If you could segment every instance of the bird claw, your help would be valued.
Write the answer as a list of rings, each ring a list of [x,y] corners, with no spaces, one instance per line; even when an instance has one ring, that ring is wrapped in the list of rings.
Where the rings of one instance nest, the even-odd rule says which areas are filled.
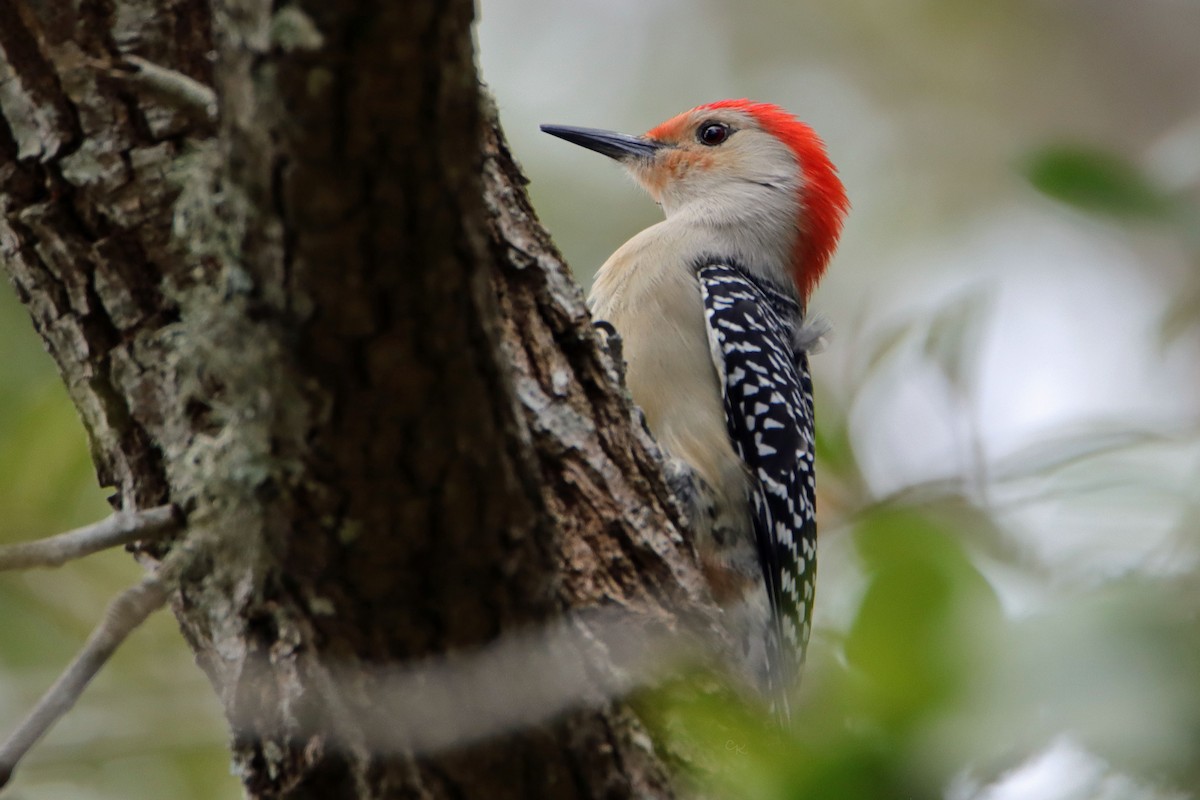
[[[593,323],[593,329],[597,332],[601,345],[611,353],[615,351],[619,355],[623,344],[621,336],[613,325],[606,320],[595,320]]]
[[[657,440],[651,430],[644,411],[640,406],[634,405],[633,408],[633,413],[636,420],[640,425],[643,431],[657,444]]]
[[[592,325],[597,334],[598,342],[601,348],[610,358],[623,384],[625,375],[625,364],[623,356],[623,342],[622,338],[614,326],[606,320],[595,320]]]

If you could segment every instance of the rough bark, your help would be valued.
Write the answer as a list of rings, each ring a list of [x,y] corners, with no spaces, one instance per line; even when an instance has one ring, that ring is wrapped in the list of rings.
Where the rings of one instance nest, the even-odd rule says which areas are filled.
[[[99,478],[122,510],[174,503],[187,514],[187,531],[171,543],[140,552],[147,566],[175,557],[181,576],[171,602],[181,628],[229,713],[235,766],[251,797],[669,797],[667,775],[630,709],[613,702],[491,741],[433,755],[380,753],[354,734],[354,715],[371,704],[372,667],[473,647],[580,607],[617,606],[671,627],[681,609],[704,604],[703,591],[652,451],[596,342],[578,290],[534,215],[473,68],[471,0],[273,4],[257,0],[119,0],[67,3],[0,1],[0,255],[88,428]],[[220,121],[212,126],[182,97],[144,90],[121,65],[132,54],[216,88]],[[340,746],[303,726],[306,715],[340,708]]]

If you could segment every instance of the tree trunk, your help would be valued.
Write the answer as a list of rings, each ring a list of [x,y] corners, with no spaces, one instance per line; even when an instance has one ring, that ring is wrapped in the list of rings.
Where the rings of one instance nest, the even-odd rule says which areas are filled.
[[[681,609],[705,605],[704,591],[649,440],[632,418],[609,357],[599,349],[578,289],[534,215],[473,66],[472,0],[274,4],[258,0],[127,0],[69,3],[0,0],[0,258],[55,361],[89,431],[99,478],[123,510],[174,502],[188,517],[184,534],[138,554],[150,569],[173,564],[173,612],[232,721],[234,764],[251,797],[670,797],[664,768],[627,706],[607,702],[500,736],[428,754],[380,749],[354,722],[371,707],[378,668],[473,648],[584,607],[615,606],[671,627]],[[189,82],[164,80],[154,64],[215,88],[218,113],[210,119]],[[510,682],[542,677],[501,674],[484,690],[503,694]],[[314,715],[331,719],[334,730],[304,725]]]

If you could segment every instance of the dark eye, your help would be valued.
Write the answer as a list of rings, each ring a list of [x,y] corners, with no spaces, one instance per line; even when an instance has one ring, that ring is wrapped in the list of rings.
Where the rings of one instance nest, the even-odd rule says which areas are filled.
[[[699,141],[706,146],[714,146],[719,145],[727,139],[731,132],[729,126],[721,123],[709,122],[701,125],[698,130],[697,136]]]

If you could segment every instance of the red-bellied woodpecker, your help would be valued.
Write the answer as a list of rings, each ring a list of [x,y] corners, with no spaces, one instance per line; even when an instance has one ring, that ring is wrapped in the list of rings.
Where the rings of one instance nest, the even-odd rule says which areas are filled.
[[[810,629],[816,554],[813,403],[806,353],[821,333],[805,322],[805,305],[834,251],[848,204],[845,191],[817,135],[778,106],[731,99],[693,108],[636,137],[601,130],[546,125],[541,130],[619,160],[665,211],[665,219],[631,238],[600,267],[588,301],[595,316],[614,326],[623,341],[628,386],[655,437],[668,455],[668,473],[692,520],[703,569],[743,651],[744,669],[769,695],[783,719],[788,719],[787,695],[802,663]]]

